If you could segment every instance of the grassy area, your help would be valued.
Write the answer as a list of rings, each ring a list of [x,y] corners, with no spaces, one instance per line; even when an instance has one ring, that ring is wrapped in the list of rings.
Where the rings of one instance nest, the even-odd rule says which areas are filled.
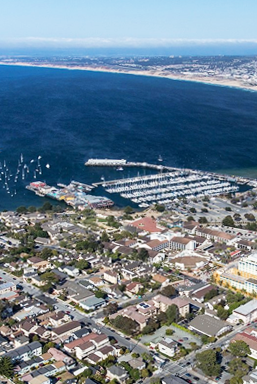
[[[188,329],[176,323],[172,323],[172,327],[173,326],[181,330],[190,334],[194,336],[197,336],[195,333]]]

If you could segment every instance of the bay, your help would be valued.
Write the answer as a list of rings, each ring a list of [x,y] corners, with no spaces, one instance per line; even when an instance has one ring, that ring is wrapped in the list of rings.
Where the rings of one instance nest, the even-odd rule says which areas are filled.
[[[144,175],[145,170],[128,169],[121,173],[113,169],[84,167],[84,162],[89,158],[124,158],[130,161],[145,161],[156,164],[159,154],[163,157],[165,165],[214,171],[257,177],[257,93],[243,90],[160,78],[74,70],[7,66],[0,66],[0,160],[3,165],[4,160],[13,175],[16,171],[21,152],[31,172],[25,174],[24,179],[20,175],[15,185],[10,181],[10,194],[3,188],[4,182],[0,182],[0,209],[14,209],[20,205],[42,205],[45,200],[35,196],[24,188],[28,183],[34,180],[34,173],[39,155],[42,174],[35,176],[51,185],[76,180],[87,183],[98,182],[103,175],[106,180],[135,175],[139,172]],[[15,188],[17,194],[11,197]],[[104,194],[101,188],[97,193]],[[127,203],[120,200],[119,205]]]

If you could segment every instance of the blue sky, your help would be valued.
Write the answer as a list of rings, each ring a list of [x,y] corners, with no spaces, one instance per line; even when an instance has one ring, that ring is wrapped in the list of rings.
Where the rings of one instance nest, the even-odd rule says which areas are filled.
[[[257,9],[257,0],[136,0],[0,0],[0,44],[27,44],[34,45],[38,44],[100,46],[128,45],[132,46],[149,45],[167,45],[176,42],[182,44],[184,40],[246,40],[257,40],[257,25],[256,21]]]

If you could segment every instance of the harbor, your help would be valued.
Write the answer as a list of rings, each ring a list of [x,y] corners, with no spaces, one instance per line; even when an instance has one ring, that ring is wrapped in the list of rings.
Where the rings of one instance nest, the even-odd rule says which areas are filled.
[[[107,181],[103,175],[100,181],[89,184],[73,181],[68,185],[58,183],[57,187],[49,186],[45,182],[37,181],[30,183],[26,188],[41,197],[48,197],[55,200],[62,201],[74,208],[82,210],[86,208],[100,208],[111,207],[115,201],[119,200],[118,196],[124,199],[122,204],[125,205],[127,201],[134,204],[140,208],[146,208],[154,204],[161,204],[168,208],[172,203],[178,199],[184,198],[188,200],[203,197],[212,197],[232,193],[239,191],[239,186],[244,184],[248,188],[257,186],[256,179],[242,178],[210,172],[178,168],[166,166],[162,164],[152,164],[144,162],[129,162],[124,159],[89,159],[84,165],[94,167],[110,167],[114,168],[118,171],[122,171],[123,167],[148,168],[151,173],[140,176],[126,177],[110,180]],[[98,196],[97,193],[103,194],[99,187],[103,188],[107,196],[114,195],[111,199],[105,196]],[[93,189],[97,190],[96,194],[92,194]],[[158,161],[161,162],[163,158],[159,157]],[[119,172],[119,176],[123,173]]]

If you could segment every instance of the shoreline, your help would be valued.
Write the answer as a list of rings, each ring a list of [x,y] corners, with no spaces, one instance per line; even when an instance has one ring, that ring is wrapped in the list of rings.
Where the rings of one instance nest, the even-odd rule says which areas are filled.
[[[70,67],[66,65],[37,64],[20,62],[11,63],[1,62],[0,60],[0,66],[12,66],[33,67],[55,69],[78,70],[85,71],[120,74],[123,74],[141,76],[151,77],[162,78],[173,80],[182,81],[193,82],[216,86],[226,87],[244,90],[255,92],[257,91],[257,85],[253,86],[244,84],[236,80],[221,79],[215,78],[203,78],[199,76],[195,76],[191,73],[189,76],[185,76],[170,74],[165,75],[161,72],[155,71],[138,71],[124,70],[112,69],[101,67],[94,68],[92,67],[84,67],[76,66]]]

